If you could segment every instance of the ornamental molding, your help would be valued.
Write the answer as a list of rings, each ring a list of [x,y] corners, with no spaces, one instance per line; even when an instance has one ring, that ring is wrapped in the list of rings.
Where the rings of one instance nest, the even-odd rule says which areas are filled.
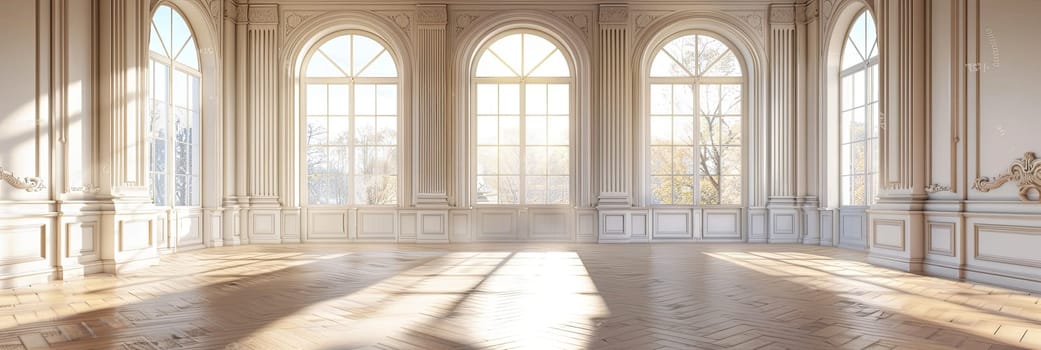
[[[640,12],[633,12],[632,14],[635,38],[637,37],[648,27],[656,21],[661,18],[668,15],[673,12],[667,11],[642,11]]]
[[[309,20],[326,12],[318,11],[285,11],[283,15],[283,21],[285,29],[283,32],[284,37],[288,37],[303,24]]]
[[[738,19],[752,29],[761,36],[766,26],[764,22],[766,15],[766,11],[729,11],[726,13]]]
[[[39,177],[16,177],[13,172],[1,166],[0,167],[0,178],[16,189],[21,189],[30,192],[37,192],[42,190],[47,187],[43,184],[43,180]]]
[[[927,193],[950,192],[952,191],[950,185],[930,184],[925,186],[925,190]]]
[[[210,0],[207,7],[210,15],[212,18],[215,27],[217,27],[220,22],[221,24],[221,17],[223,13],[221,8],[222,0]]]
[[[816,20],[819,16],[819,3],[815,1],[805,4],[802,9],[802,13],[801,17],[803,22],[810,22]]]
[[[1022,202],[1030,202],[1029,195],[1032,191],[1041,197],[1041,159],[1037,159],[1034,152],[1025,152],[1023,157],[1012,162],[1004,173],[999,174],[996,178],[984,177],[976,178],[973,188],[981,192],[988,192],[1001,186],[1010,181],[1016,181],[1019,188],[1019,197]],[[1040,198],[1037,202],[1041,202]]]
[[[794,7],[788,6],[771,6],[770,9],[770,15],[769,19],[771,24],[795,24],[795,11]]]
[[[591,28],[592,30],[591,22],[592,12],[572,11],[553,11],[552,13],[558,17],[563,19],[588,37],[592,36]]]
[[[278,24],[278,10],[276,6],[250,6],[248,9],[248,19],[250,23],[261,23]]]
[[[835,8],[834,4],[834,0],[824,0],[819,7],[819,13],[824,23],[828,23],[829,19],[830,19]]]
[[[483,14],[479,12],[464,12],[458,14],[455,18],[454,25],[455,29],[455,33],[458,34],[464,31],[472,24],[478,20]]]
[[[446,5],[417,5],[417,24],[429,24],[442,25],[447,24],[447,14]]]
[[[600,5],[598,19],[601,24],[626,24],[629,18],[629,10],[628,6],[622,5]]]
[[[76,192],[80,192],[94,194],[98,193],[100,191],[100,187],[95,185],[89,184],[85,184],[81,186],[72,186],[69,191]]]
[[[393,11],[379,11],[375,12],[392,23],[410,38],[412,35],[413,19],[415,15],[409,12]]]

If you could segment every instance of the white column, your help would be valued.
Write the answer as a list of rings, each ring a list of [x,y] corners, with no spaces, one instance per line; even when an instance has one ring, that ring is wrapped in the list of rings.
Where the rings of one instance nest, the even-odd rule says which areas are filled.
[[[599,208],[626,208],[632,205],[632,182],[633,170],[631,153],[632,149],[631,86],[631,72],[627,58],[629,39],[628,19],[629,15],[628,5],[599,5],[599,45],[600,51],[598,103],[599,121],[599,136],[600,190],[598,204]]]
[[[224,209],[223,222],[223,239],[225,245],[239,245],[242,239],[241,202],[247,198],[245,188],[245,134],[243,133],[245,120],[243,80],[245,76],[244,54],[244,35],[239,34],[239,28],[245,33],[246,24],[244,16],[240,22],[239,8],[234,1],[226,0],[223,4],[222,26],[223,30],[223,81],[224,117],[223,149],[225,166],[223,170],[224,183],[223,204]],[[243,50],[239,50],[240,44]]]
[[[770,61],[769,78],[770,101],[769,136],[769,175],[770,179],[769,194],[767,206],[769,213],[767,240],[772,243],[792,243],[801,241],[801,211],[798,206],[796,194],[797,184],[796,170],[798,159],[796,148],[796,62],[797,58],[796,9],[793,5],[775,5],[770,7],[769,56]]]
[[[149,32],[150,14],[149,2],[113,0],[100,0],[98,8],[99,19],[98,66],[98,85],[97,98],[99,111],[101,178],[98,198],[107,198],[102,217],[101,234],[102,238],[101,253],[105,272],[125,271],[128,267],[152,265],[157,259],[156,234],[159,225],[149,192],[150,180],[147,175],[149,160],[148,143],[146,139],[148,127],[147,108],[147,36]]]
[[[819,43],[819,2],[810,2],[796,8],[797,19],[796,40],[797,45],[796,62],[796,104],[796,154],[799,155],[796,171],[797,186],[796,187],[797,203],[801,209],[802,219],[801,240],[803,244],[818,245],[821,240],[818,188],[818,141],[820,137],[818,124],[819,112],[818,106],[820,98],[818,65],[820,64]]]
[[[279,147],[282,143],[279,137],[278,98],[277,74],[278,70],[278,28],[277,5],[267,4],[263,5],[248,5],[245,42],[246,72],[245,82],[246,100],[245,113],[246,147],[246,177],[249,208],[247,232],[251,243],[281,243],[282,237],[281,216],[278,180],[280,161]]]
[[[928,52],[928,7],[925,1],[879,0],[878,5],[880,60],[880,109],[879,117],[880,139],[880,187],[878,201],[869,212],[869,262],[914,272],[921,271],[924,252],[924,218],[922,212],[926,198],[926,115],[929,102],[927,90]]]
[[[416,79],[417,83],[416,87],[418,103],[416,130],[419,142],[414,147],[418,164],[415,182],[417,186],[415,202],[420,207],[447,207],[449,203],[448,190],[450,172],[452,163],[449,150],[451,140],[449,136],[449,120],[447,110],[448,87],[447,80],[446,28],[447,22],[446,5],[442,4],[417,5],[417,32],[416,47],[417,57],[423,58],[417,61]]]

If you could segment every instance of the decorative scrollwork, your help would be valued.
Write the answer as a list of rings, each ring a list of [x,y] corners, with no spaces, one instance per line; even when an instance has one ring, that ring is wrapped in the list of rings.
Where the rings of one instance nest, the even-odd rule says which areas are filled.
[[[925,186],[925,190],[927,193],[950,192],[951,192],[951,187],[948,185],[932,184],[928,184],[930,185]]]
[[[42,190],[47,187],[43,183],[42,179],[38,177],[17,177],[10,171],[0,166],[0,179],[1,179],[17,189],[22,189],[28,192],[37,192]]]
[[[1013,162],[1006,171],[993,179],[989,177],[980,177],[976,179],[973,188],[981,192],[986,192],[1000,187],[1010,181],[1017,181],[1019,188],[1019,197],[1022,202],[1030,201],[1029,194],[1033,192],[1041,195],[1041,160],[1038,160],[1034,152],[1026,152],[1023,157]]]

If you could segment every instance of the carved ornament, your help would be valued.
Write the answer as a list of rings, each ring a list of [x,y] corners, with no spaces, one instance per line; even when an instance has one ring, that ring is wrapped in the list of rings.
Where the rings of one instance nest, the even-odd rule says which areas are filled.
[[[1012,162],[1006,171],[993,179],[989,177],[980,177],[976,179],[973,188],[981,192],[988,192],[1001,186],[1010,181],[1014,181],[1018,183],[1019,189],[1019,197],[1021,201],[1030,202],[1029,195],[1032,191],[1041,197],[1041,160],[1037,159],[1034,152],[1026,152],[1023,157]]]
[[[599,9],[599,22],[605,24],[624,24],[627,22],[629,15],[629,11],[627,6],[608,5],[601,5]]]
[[[10,185],[15,188],[24,190],[28,192],[37,192],[42,190],[47,187],[43,183],[42,179],[38,177],[16,177],[12,172],[1,166],[0,167],[0,179],[6,182]]]

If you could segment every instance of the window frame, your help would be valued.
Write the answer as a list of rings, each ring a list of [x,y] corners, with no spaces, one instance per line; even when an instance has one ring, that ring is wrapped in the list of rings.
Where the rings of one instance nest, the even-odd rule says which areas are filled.
[[[467,165],[469,170],[467,174],[470,200],[473,207],[486,208],[568,208],[576,206],[578,199],[576,192],[577,186],[576,177],[578,151],[576,145],[577,108],[576,93],[577,87],[575,61],[560,41],[548,34],[539,30],[530,28],[522,28],[504,31],[491,36],[476,50],[469,71],[469,97],[468,136],[469,140]],[[528,83],[535,84],[566,84],[569,90],[568,103],[568,194],[566,203],[528,203],[526,189],[526,157],[525,148],[528,147],[526,140],[526,87]],[[478,157],[477,128],[478,106],[477,87],[482,84],[517,84],[519,91],[519,111],[518,158],[520,162],[518,166],[518,204],[491,203],[482,203],[478,201],[477,181],[477,161]],[[568,64],[569,73],[567,77],[477,77],[477,69],[481,60],[493,44],[506,37],[521,34],[534,35],[552,43]],[[498,143],[496,147],[502,147]]]
[[[197,209],[202,207],[203,191],[203,151],[204,139],[202,131],[205,107],[203,97],[204,77],[202,73],[202,56],[199,50],[197,36],[195,31],[182,11],[172,4],[168,3],[159,3],[149,16],[149,38],[154,29],[152,24],[157,11],[163,7],[170,8],[172,21],[174,15],[181,17],[188,31],[190,44],[195,46],[196,61],[199,66],[198,70],[178,61],[176,56],[168,56],[146,48],[148,55],[148,82],[149,86],[148,103],[149,112],[148,131],[148,140],[154,140],[151,120],[152,110],[155,100],[155,91],[151,88],[155,83],[151,78],[155,73],[152,68],[153,62],[165,65],[167,69],[166,80],[166,93],[163,103],[166,114],[166,150],[165,172],[166,204],[156,206],[179,209]],[[178,107],[174,106],[173,97],[174,76],[178,71],[199,80],[199,89],[195,98],[198,102],[198,142],[193,144],[194,160],[199,163],[198,174],[186,175],[192,178],[197,178],[198,204],[177,205],[174,192],[177,173],[175,169],[176,159],[175,145],[176,145],[174,110]],[[154,158],[149,165],[148,174],[149,180],[153,181],[153,176],[160,173],[153,170]],[[150,157],[154,155],[153,150],[149,141],[149,153]],[[188,202],[193,203],[196,196],[192,195]],[[156,194],[150,193],[154,204]]]
[[[877,23],[871,12],[865,8],[856,13],[846,29],[842,39],[842,45],[839,52],[837,88],[838,94],[838,129],[838,136],[836,140],[838,159],[838,180],[838,203],[840,208],[858,209],[867,209],[875,203],[880,187],[879,179],[881,144],[881,136],[877,118],[881,101],[879,81],[869,74],[873,70],[881,79],[880,62],[880,52],[881,48],[877,46],[878,40]],[[859,19],[864,16],[873,23],[876,29],[875,38],[875,55],[859,62],[847,68],[843,69],[845,54],[850,45],[850,36]],[[870,88],[870,94],[864,94],[864,105],[847,108],[843,101],[845,80],[863,71],[865,79],[861,87],[867,92]],[[843,114],[861,108],[865,109],[865,138],[861,140],[844,142],[842,135],[846,134],[846,125]],[[865,144],[866,169],[864,173],[855,173],[845,174],[843,169],[847,168],[852,160],[843,158],[843,145]],[[850,189],[843,186],[843,179],[865,176],[865,204],[846,204],[848,197],[852,196]],[[869,108],[874,108],[875,119],[870,119]],[[876,147],[870,147],[874,141]]]
[[[302,207],[323,208],[397,208],[404,204],[404,157],[403,130],[405,123],[403,115],[403,78],[401,60],[388,42],[375,33],[358,29],[337,30],[326,34],[309,46],[301,61],[300,70],[296,80],[299,120],[299,166],[300,202]],[[347,146],[351,171],[348,174],[348,204],[310,204],[307,162],[307,124],[308,120],[307,107],[307,86],[312,83],[327,85],[337,84],[347,85],[350,92],[347,106],[349,122],[348,132],[351,136]],[[355,124],[355,85],[394,85],[396,92],[396,136],[394,145],[397,155],[395,181],[395,204],[365,204],[357,203],[355,161],[354,156],[357,144],[354,136]],[[307,71],[313,57],[323,45],[334,39],[351,35],[364,37],[380,44],[395,64],[395,77],[307,77]]]
[[[699,208],[712,209],[742,209],[748,204],[748,157],[748,126],[751,122],[749,114],[749,82],[748,67],[739,50],[728,40],[718,34],[703,30],[682,30],[667,36],[651,47],[642,73],[644,101],[642,108],[643,137],[645,141],[640,151],[643,156],[642,163],[643,172],[642,181],[643,199],[648,207],[664,209]],[[655,203],[653,191],[653,176],[651,170],[651,130],[652,105],[651,87],[658,84],[679,85],[690,85],[693,96],[694,126],[695,140],[692,146],[695,168],[693,176],[696,187],[693,193],[693,202],[688,204],[671,203],[667,204]],[[700,180],[702,176],[699,168],[701,153],[699,149],[702,145],[699,133],[702,115],[700,105],[700,87],[705,85],[739,85],[741,89],[741,155],[740,170],[741,186],[740,203],[734,204],[702,205],[701,201]],[[737,61],[741,71],[741,76],[723,77],[707,77],[703,76],[681,77],[653,77],[651,73],[654,61],[658,54],[664,51],[666,46],[679,38],[693,35],[709,37],[725,45]],[[678,147],[672,144],[668,147]]]

